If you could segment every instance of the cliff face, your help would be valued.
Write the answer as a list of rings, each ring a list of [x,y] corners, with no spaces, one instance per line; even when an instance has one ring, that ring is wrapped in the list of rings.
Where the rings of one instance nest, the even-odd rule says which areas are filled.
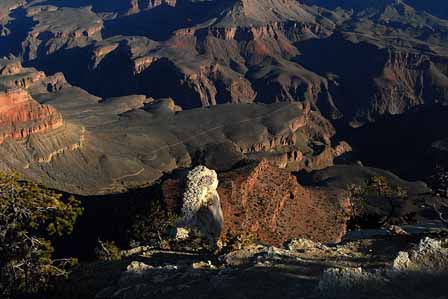
[[[0,144],[7,138],[18,139],[22,139],[34,134],[47,132],[51,130],[63,126],[63,121],[62,116],[53,107],[46,105],[41,105],[37,102],[24,90],[10,90],[6,91],[0,92]]]
[[[70,8],[66,7],[60,8],[52,6],[44,6],[42,7],[32,7],[27,10],[26,17],[30,19],[30,24],[35,24],[27,34],[27,36],[21,45],[22,49],[22,55],[25,61],[33,60],[42,55],[50,55],[62,49],[68,49],[76,47],[82,47],[93,41],[101,39],[101,31],[103,28],[103,22],[99,17],[88,8]]]
[[[337,34],[326,40],[304,42],[299,48],[302,54],[298,59],[299,63],[326,77],[328,84],[328,89],[335,105],[343,115],[355,125],[377,120],[383,115],[397,115],[402,114],[420,105],[446,104],[448,81],[445,72],[448,60],[444,52],[436,53],[427,51],[419,52],[411,48],[399,47],[387,47],[383,42],[376,40],[357,40],[357,37],[350,34]],[[334,52],[327,51],[328,47],[333,47]],[[341,55],[337,53],[346,53],[346,55]]]
[[[37,23],[23,45],[26,58],[34,61],[48,73],[63,71],[70,82],[81,86],[90,92],[101,97],[122,96],[138,93],[156,98],[171,97],[183,108],[188,108],[228,103],[295,101],[325,102],[325,111],[337,116],[338,112],[329,94],[326,80],[290,60],[299,54],[294,43],[314,38],[326,38],[343,18],[301,5],[295,1],[240,1],[204,2],[182,1],[130,1],[131,12],[119,16],[103,15],[106,9],[94,4],[91,10],[60,8],[55,7],[39,10],[39,6],[27,9],[27,14]],[[73,15],[92,15],[92,11],[104,17],[104,22],[84,22],[77,27],[83,28],[73,31],[71,21],[61,29],[41,25],[55,23],[64,13],[71,20]],[[104,40],[94,46],[83,46],[103,37],[94,34],[102,25]],[[65,36],[71,29],[74,36]],[[68,60],[77,60],[76,66]],[[161,19],[166,20],[166,24],[160,24]],[[118,75],[109,76],[112,71]],[[116,33],[124,36],[116,38]],[[164,35],[157,39],[156,34]],[[83,32],[81,36],[75,32]]]
[[[433,4],[397,1],[371,1],[360,3],[342,1],[331,3],[316,0],[298,1],[265,0],[261,1],[179,1],[157,0],[99,1],[77,0],[70,7],[52,2],[51,6],[40,3],[7,5],[2,9],[8,20],[2,23],[3,41],[11,47],[0,52],[17,54],[49,74],[63,72],[69,81],[102,98],[140,94],[155,98],[171,97],[184,109],[228,103],[238,103],[291,101],[308,102],[328,118],[335,119],[343,118],[355,127],[389,114],[402,114],[418,104],[446,103],[447,91],[448,24],[446,20],[429,14],[425,10],[436,14]]]

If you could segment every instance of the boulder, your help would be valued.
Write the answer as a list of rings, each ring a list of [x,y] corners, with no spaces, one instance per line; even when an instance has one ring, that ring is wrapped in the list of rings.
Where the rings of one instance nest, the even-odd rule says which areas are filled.
[[[182,219],[181,224],[187,228],[194,228],[199,230],[201,234],[208,238],[212,245],[216,245],[221,233],[223,222],[223,218],[219,195],[216,190],[218,184],[218,180],[216,172],[204,166],[198,166],[188,173],[186,177],[185,190],[182,197]],[[184,232],[181,239],[185,238],[188,235]]]

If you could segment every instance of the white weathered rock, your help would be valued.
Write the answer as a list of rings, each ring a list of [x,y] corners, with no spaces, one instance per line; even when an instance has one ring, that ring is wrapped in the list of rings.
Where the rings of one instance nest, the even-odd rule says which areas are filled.
[[[404,270],[408,268],[410,263],[411,263],[409,255],[409,253],[404,251],[400,251],[402,252],[399,252],[393,263],[393,268],[396,270]]]
[[[446,273],[448,270],[448,249],[442,245],[448,241],[437,240],[427,237],[420,241],[420,243],[415,248],[408,251],[399,252],[398,256],[395,259],[393,265],[393,269],[398,272],[410,272],[433,273],[433,274],[440,273]]]
[[[361,290],[366,288],[378,286],[382,285],[385,281],[383,277],[375,273],[371,273],[366,271],[361,268],[331,268],[324,271],[319,282],[318,287],[319,291],[325,294],[330,294],[336,292],[349,292],[355,290]]]
[[[287,249],[293,251],[310,250],[314,250],[318,249],[319,250],[323,250],[327,249],[327,247],[319,242],[315,242],[311,240],[307,239],[300,238],[298,239],[293,239],[289,241],[286,245]]]
[[[185,191],[183,195],[183,203],[182,210],[183,218],[182,225],[184,229],[188,229],[193,228],[198,230],[203,235],[209,239],[211,244],[215,247],[220,235],[224,221],[219,196],[217,191],[218,183],[217,173],[213,170],[211,170],[204,166],[199,166],[190,171],[186,178]],[[179,237],[186,237],[186,230],[179,230]]]
[[[207,206],[212,199],[216,196],[220,197],[217,192],[218,182],[217,173],[213,170],[211,170],[204,166],[199,166],[190,171],[186,178],[186,185],[183,197],[183,204],[182,211],[185,221],[187,222],[192,219],[201,208]]]
[[[141,262],[137,261],[133,261],[127,266],[126,271],[129,273],[135,273],[133,274],[141,273],[154,268],[153,266],[145,264]]]

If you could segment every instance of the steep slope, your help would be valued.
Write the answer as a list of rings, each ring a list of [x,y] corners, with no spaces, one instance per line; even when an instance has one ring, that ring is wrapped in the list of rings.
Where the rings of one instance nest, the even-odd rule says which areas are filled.
[[[424,104],[446,104],[448,83],[445,70],[448,54],[446,47],[448,22],[416,10],[400,1],[390,3],[365,8],[355,12],[353,19],[342,26],[340,32],[325,40],[316,40],[297,44],[301,55],[297,58],[297,62],[323,76],[330,79],[331,93],[336,100],[336,105],[348,120],[353,120],[353,126],[368,121],[373,121],[382,115],[401,114],[416,106]],[[327,51],[331,47],[334,51]]]

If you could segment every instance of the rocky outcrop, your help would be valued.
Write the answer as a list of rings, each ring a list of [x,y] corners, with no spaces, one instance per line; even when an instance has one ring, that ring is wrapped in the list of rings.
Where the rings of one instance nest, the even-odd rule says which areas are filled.
[[[407,251],[401,251],[395,259],[393,265],[394,270],[403,273],[409,272],[428,273],[435,275],[438,274],[446,274],[448,271],[448,240],[438,240],[427,237],[420,240],[419,244],[413,248]]]
[[[13,61],[5,59],[0,59],[0,74],[1,76],[14,75],[19,73],[22,72],[23,69],[21,64],[20,61]]]
[[[305,188],[298,183],[296,178],[287,171],[276,168],[264,160],[220,175],[220,185],[218,189],[221,199],[224,216],[224,232],[246,232],[256,235],[259,240],[269,244],[278,245],[290,239],[303,237],[317,241],[329,243],[340,241],[347,229],[346,224],[349,205],[348,199],[343,192]]]
[[[188,228],[198,229],[202,235],[208,239],[214,247],[221,234],[223,223],[223,217],[219,195],[216,190],[218,186],[218,180],[216,172],[203,166],[198,166],[189,172],[186,177],[185,188],[182,203],[182,225]],[[182,238],[186,238],[185,234]]]
[[[303,237],[326,243],[339,242],[346,232],[349,212],[349,201],[344,191],[309,188],[302,187],[294,176],[288,171],[280,169],[265,161],[251,163],[231,171],[220,173],[218,191],[221,201],[224,222],[221,236],[242,234],[253,235],[260,241],[274,245],[279,245],[290,239]],[[163,186],[165,202],[170,209],[178,209],[181,198],[179,192],[183,187],[182,179],[176,180],[168,180]]]
[[[0,143],[4,142],[4,140],[8,138],[15,139],[23,139],[33,134],[46,132],[59,127],[63,124],[62,116],[53,107],[46,105],[42,105],[35,101],[26,91],[17,89],[0,92]]]
[[[321,170],[313,171],[306,175],[301,176],[304,183],[311,186],[319,186],[333,190],[338,189],[350,190],[351,193],[350,198],[353,209],[352,218],[352,225],[362,227],[377,227],[383,225],[410,223],[414,223],[421,210],[420,206],[428,200],[432,190],[423,182],[418,182],[407,181],[385,170],[357,165],[337,165]],[[371,190],[377,190],[375,186],[375,180],[386,187],[382,194]]]
[[[429,237],[422,238],[418,245],[412,245],[411,250],[400,251],[393,261],[392,265],[378,271],[360,267],[343,267],[326,269],[322,274],[319,281],[318,288],[322,296],[329,298],[343,298],[356,296],[370,298],[369,296],[376,297],[380,294],[372,295],[373,290],[381,290],[390,289],[395,291],[403,288],[403,287],[416,293],[417,289],[416,285],[422,284],[430,286],[433,280],[438,283],[446,278],[446,274],[448,270],[448,252],[446,239],[433,239]],[[396,297],[397,294],[404,296],[400,292],[391,297]],[[381,291],[381,295],[387,292]]]

